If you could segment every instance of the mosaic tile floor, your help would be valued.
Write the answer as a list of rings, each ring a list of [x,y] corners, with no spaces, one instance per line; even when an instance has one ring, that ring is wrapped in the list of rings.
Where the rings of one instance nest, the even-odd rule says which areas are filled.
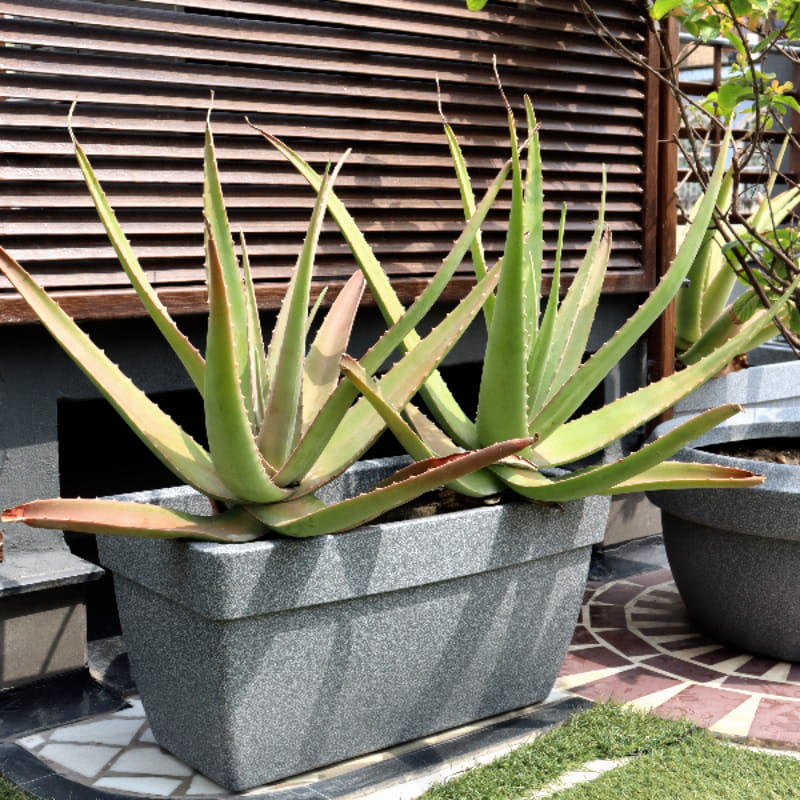
[[[730,650],[705,638],[690,624],[668,569],[658,569],[612,580],[590,581],[575,635],[550,702],[510,714],[246,793],[270,800],[411,800],[433,782],[488,760],[535,737],[544,730],[594,701],[612,698],[670,717],[684,716],[713,731],[750,744],[800,750],[800,667]],[[0,743],[0,772],[36,795],[57,800],[92,800],[130,797],[210,799],[230,795],[159,748],[151,736],[141,704],[134,697],[127,708]]]
[[[692,626],[667,568],[603,584],[590,582],[575,635],[556,687],[594,701],[612,698],[671,718],[686,717],[703,727],[739,741],[789,749],[800,749],[800,664],[789,664],[732,650],[706,638]]]

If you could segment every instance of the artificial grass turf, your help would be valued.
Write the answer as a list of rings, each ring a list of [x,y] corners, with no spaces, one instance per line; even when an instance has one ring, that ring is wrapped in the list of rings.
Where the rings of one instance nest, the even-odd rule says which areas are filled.
[[[553,795],[558,800],[691,800],[800,800],[800,760],[787,756],[779,756],[745,749],[717,739],[704,730],[695,730],[691,735],[674,745],[661,747],[591,781]]]
[[[550,783],[564,773],[595,759],[614,759],[662,749],[689,737],[694,729],[687,721],[667,721],[651,715],[625,709],[615,703],[597,704],[586,712],[574,716],[561,726],[539,737],[532,743],[518,748],[487,765],[476,768],[446,783],[432,787],[419,800],[515,800]]]
[[[593,780],[553,794],[552,798],[562,800],[800,800],[800,760],[790,757],[754,752],[717,739],[688,722],[664,720],[651,714],[623,708],[615,704],[600,704],[568,721],[562,726],[485,766],[479,767],[445,784],[433,787],[419,800],[515,800],[529,795],[589,761],[636,756],[633,760]]]
[[[34,800],[32,795],[29,794],[20,789],[2,777],[0,775],[0,800]]]

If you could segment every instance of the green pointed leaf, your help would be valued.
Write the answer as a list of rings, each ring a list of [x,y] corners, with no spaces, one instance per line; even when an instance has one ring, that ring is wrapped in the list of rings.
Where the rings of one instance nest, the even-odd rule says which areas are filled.
[[[247,405],[248,414],[253,423],[253,409],[250,403],[250,392],[251,380],[247,370],[250,360],[246,303],[238,259],[236,255],[219,177],[214,141],[208,119],[205,130],[204,163],[204,186],[203,199],[206,224],[215,243],[216,255],[226,287],[226,292],[230,308],[230,316],[234,322],[233,333],[233,343],[235,359],[241,370],[239,377],[242,395]]]
[[[23,522],[33,527],[58,530],[65,529],[84,533],[129,536],[144,538],[204,540],[225,543],[243,543],[262,538],[268,530],[241,507],[236,507],[216,516],[199,516],[148,504],[119,500],[58,498],[49,500],[38,500],[4,511],[0,519],[5,522]]]
[[[195,387],[202,393],[204,382],[204,360],[198,351],[180,331],[150,283],[128,241],[83,149],[75,137],[74,133],[70,130],[79,166],[99,217],[121,264],[144,307],[186,370]]]
[[[508,123],[512,146],[512,197],[502,269],[497,288],[494,312],[486,344],[476,420],[479,441],[484,445],[510,438],[518,438],[527,435],[527,372],[529,331],[530,321],[524,293],[519,290],[524,284],[525,265],[524,260],[525,244],[523,183],[514,118],[509,108]]]
[[[263,422],[265,411],[264,405],[267,395],[268,387],[266,361],[266,354],[264,348],[264,342],[255,290],[244,235],[240,238],[241,246],[247,320],[248,356],[248,366],[250,402],[245,404],[252,409],[252,426],[254,430],[259,430]]]
[[[612,493],[619,494],[635,492],[695,488],[745,488],[763,484],[764,477],[745,470],[712,464],[697,464],[689,462],[665,462],[615,486]]]
[[[390,324],[395,324],[401,319],[404,309],[379,262],[354,220],[338,197],[332,192],[329,202],[329,211],[334,218],[366,279],[372,295],[385,320]],[[428,377],[421,391],[426,403],[443,426],[458,440],[466,442],[474,437],[472,421],[468,419],[437,371]],[[476,214],[455,244],[453,249],[446,259],[439,274],[446,275],[446,269],[455,270],[469,249],[486,213],[490,210],[493,200],[507,177],[510,164],[506,164],[501,169],[479,205]],[[300,156],[276,137],[265,131],[256,127],[257,131],[281,153],[298,171],[316,192],[320,189],[321,176]],[[419,335],[414,331],[410,331],[401,344],[405,352],[414,349],[419,343]]]
[[[403,415],[387,401],[379,385],[356,360],[348,356],[343,356],[341,363],[342,372],[376,410],[405,451],[416,461],[460,453],[460,448],[418,410],[411,403],[407,404]],[[448,484],[449,488],[468,496],[483,497],[498,493],[503,487],[488,471],[482,470]],[[409,417],[410,422],[406,420],[404,414]]]
[[[441,362],[479,312],[485,299],[495,286],[500,273],[500,265],[496,265],[460,302],[422,341],[419,347],[404,355],[381,379],[380,386],[390,404],[400,409],[416,394],[425,379]],[[361,456],[382,431],[386,424],[363,397],[356,405],[349,409],[343,423],[337,427],[319,458],[302,482],[302,488],[312,491],[348,466]]]
[[[326,173],[317,197],[303,246],[282,303],[268,352],[269,390],[265,411],[265,421],[259,436],[259,446],[267,461],[279,468],[284,464],[299,440],[302,422],[302,394],[306,339],[306,324],[309,305],[311,284],[317,247],[327,205],[331,185],[343,163],[342,158],[330,176]]]
[[[625,354],[646,332],[669,304],[678,291],[703,241],[713,210],[723,176],[723,163],[719,161],[709,181],[709,188],[670,268],[642,305],[604,345],[580,367],[575,376],[560,389],[541,412],[531,422],[530,431],[538,433],[541,441],[546,441],[548,437],[569,419]],[[729,132],[721,146],[724,150],[728,147],[730,136]]]
[[[764,320],[772,317],[782,309],[800,283],[800,274],[782,296],[767,310],[754,314],[737,335],[701,360],[672,375],[645,386],[559,428],[549,437],[537,443],[536,456],[541,464],[563,464],[575,461],[601,449],[672,407],[676,402],[716,374],[738,354],[764,326]]]
[[[142,392],[91,340],[11,256],[0,248],[0,269],[58,343],[108,400],[131,428],[148,447],[179,479],[206,494],[223,499],[232,499],[234,495],[216,474],[208,452],[203,448]]]
[[[487,466],[518,451],[531,443],[530,438],[499,443],[483,449],[417,463],[399,472],[379,487],[359,496],[328,506],[313,498],[303,497],[298,500],[265,506],[256,506],[248,509],[256,518],[277,532],[294,537],[311,537],[350,529],[366,523],[386,512],[469,473]]]
[[[311,423],[318,415],[338,384],[340,375],[340,361],[348,345],[355,317],[358,310],[365,286],[364,278],[360,272],[356,272],[350,278],[337,296],[323,322],[305,360],[303,398],[303,431],[307,430]]]
[[[235,492],[237,497],[246,502],[274,502],[288,495],[288,491],[275,485],[269,476],[271,470],[257,447],[256,437],[242,391],[240,376],[242,371],[237,361],[235,343],[237,319],[232,312],[223,266],[219,257],[213,232],[209,228],[207,246],[208,262],[209,321],[206,360],[205,418],[210,450],[214,465],[223,481]]]
[[[526,491],[522,481],[512,483],[514,490],[533,499],[562,502],[594,494],[613,494],[617,485],[641,475],[664,461],[712,428],[742,410],[740,405],[730,404],[708,410],[675,427],[662,436],[633,453],[615,462],[579,470],[544,487],[536,486]]]

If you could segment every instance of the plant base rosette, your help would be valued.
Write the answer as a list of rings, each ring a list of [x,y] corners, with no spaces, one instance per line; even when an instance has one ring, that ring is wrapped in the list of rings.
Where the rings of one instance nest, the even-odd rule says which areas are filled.
[[[497,504],[420,519],[365,526],[347,534],[302,541],[284,539],[231,545],[99,536],[101,561],[114,572],[124,636],[130,651],[131,665],[157,743],[229,790],[238,791],[537,702],[547,698],[567,650],[580,607],[592,543],[603,539],[609,498],[593,497],[556,507],[519,503]],[[376,462],[364,462],[346,477],[357,484]],[[174,503],[200,499],[189,490],[172,490]]]
[[[729,420],[701,437],[696,444],[677,455],[685,460],[722,464],[763,473],[766,482],[745,492],[736,489],[715,491],[695,490],[648,493],[651,500],[661,508],[665,546],[675,581],[693,622],[711,638],[747,651],[787,661],[800,661],[800,470],[797,466],[731,457],[697,449],[709,444],[800,436],[800,408],[753,409]]]

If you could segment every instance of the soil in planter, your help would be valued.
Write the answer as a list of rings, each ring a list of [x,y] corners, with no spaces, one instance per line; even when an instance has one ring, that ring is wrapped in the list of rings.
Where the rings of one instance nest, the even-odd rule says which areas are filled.
[[[787,437],[783,438],[777,438],[728,442],[706,446],[700,449],[705,451],[739,458],[793,465],[800,465],[800,439]]]

